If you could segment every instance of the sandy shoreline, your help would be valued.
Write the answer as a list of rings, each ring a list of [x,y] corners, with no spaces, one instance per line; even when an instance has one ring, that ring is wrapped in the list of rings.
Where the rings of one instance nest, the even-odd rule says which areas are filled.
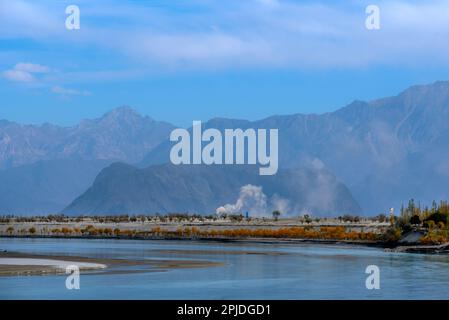
[[[4,275],[43,274],[50,274],[65,273],[69,266],[77,266],[81,270],[92,270],[103,269],[107,267],[106,265],[102,264],[80,262],[78,261],[66,261],[50,259],[24,258],[0,258],[0,275]]]
[[[0,264],[1,266],[5,265],[26,266],[30,265],[37,266],[52,267],[57,269],[66,270],[66,268],[72,265],[76,265],[81,269],[102,269],[108,267],[103,264],[90,263],[75,261],[67,261],[51,259],[24,258],[0,258]]]
[[[74,265],[78,266],[81,272],[101,272],[105,274],[145,272],[166,271],[170,269],[183,268],[199,268],[219,266],[224,265],[221,263],[199,260],[164,260],[158,259],[150,260],[101,259],[71,256],[61,256],[43,255],[14,252],[0,252],[0,276],[40,275],[53,274],[65,274],[67,266]]]
[[[65,273],[67,268],[70,266],[77,266],[80,271],[84,271],[106,269],[107,265],[102,263],[82,261],[74,257],[64,257],[63,261],[60,257],[55,257],[32,255],[4,252],[0,252],[0,275],[20,275],[51,274],[58,274]]]

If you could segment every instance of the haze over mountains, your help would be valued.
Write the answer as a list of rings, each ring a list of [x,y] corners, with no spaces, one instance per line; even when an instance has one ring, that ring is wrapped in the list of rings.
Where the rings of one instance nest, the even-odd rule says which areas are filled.
[[[0,170],[0,214],[37,215],[60,212],[64,207],[80,194],[84,192],[92,183],[99,172],[106,166],[112,162],[108,160],[93,160],[71,159],[66,159],[62,160],[51,160],[39,161],[33,164],[16,167],[5,170]]]
[[[72,159],[76,158],[88,160],[109,159],[133,163],[141,160],[144,155],[166,138],[174,127],[169,123],[156,121],[147,116],[142,116],[129,107],[119,107],[107,113],[102,118],[91,120],[82,120],[78,125],[71,127],[61,127],[49,124],[44,124],[40,126],[32,125],[23,125],[3,120],[0,121],[0,168],[8,168],[20,165],[30,164],[40,160]]]
[[[177,166],[169,164],[153,166],[143,169],[120,163],[115,163],[102,171],[88,190],[63,211],[67,214],[120,214],[124,212],[132,214],[170,213],[177,212],[214,214],[219,206],[235,203],[243,186],[248,185],[262,187],[261,193],[242,206],[243,213],[248,210],[252,216],[270,213],[277,208],[285,213],[295,212],[302,213],[313,213],[317,215],[353,213],[360,213],[360,207],[350,194],[349,190],[332,175],[324,170],[300,169],[282,170],[273,176],[260,176],[255,166],[208,166],[204,165],[186,166]],[[266,201],[260,199],[266,197]]]
[[[238,120],[217,118],[204,123],[204,127],[221,129],[230,128],[279,128],[279,171],[308,172],[309,177],[305,184],[301,175],[280,173],[273,184],[286,194],[289,186],[297,193],[286,196],[296,211],[311,209],[312,214],[334,215],[346,211],[350,213],[378,214],[413,198],[424,203],[449,197],[449,82],[437,82],[430,85],[412,87],[396,96],[368,102],[356,101],[334,112],[318,115],[297,114],[271,117],[257,121]],[[171,144],[168,140],[172,125],[140,116],[129,108],[119,108],[96,120],[86,120],[71,128],[64,128],[48,124],[40,126],[21,125],[0,120],[0,175],[0,188],[6,196],[0,197],[0,213],[32,213],[22,211],[29,206],[24,206],[33,183],[23,183],[25,171],[27,176],[51,176],[51,170],[42,170],[42,164],[33,166],[37,161],[81,159],[92,161],[105,160],[104,166],[116,160],[138,165],[140,169],[126,165],[114,165],[103,170],[96,178],[85,175],[84,189],[72,203],[68,200],[83,184],[78,182],[65,193],[65,184],[53,179],[40,178],[37,188],[51,181],[60,187],[59,200],[50,197],[51,191],[44,195],[37,193],[42,202],[59,204],[46,207],[63,209],[67,205],[66,212],[79,214],[92,213],[117,213],[122,210],[132,212],[171,211],[209,211],[216,206],[235,201],[243,184],[260,184],[270,197],[277,192],[270,190],[270,183],[262,181],[248,173],[226,172],[233,179],[224,179],[224,171],[208,168],[154,166],[167,163]],[[307,188],[306,184],[317,182],[324,171],[329,179],[325,180],[327,190],[333,190],[332,202],[325,208],[319,206],[320,189]],[[316,196],[317,204],[304,201],[310,194]],[[67,170],[75,176],[76,169],[69,165]],[[35,204],[36,211],[46,206]],[[350,192],[342,192],[345,184]],[[201,180],[200,177],[209,177],[210,181]],[[334,176],[341,182],[336,184]],[[54,190],[52,186],[43,189]]]
[[[22,125],[0,119],[0,214],[18,214],[23,215],[57,213],[67,206],[70,202],[90,187],[96,176],[101,170],[112,162],[116,161],[137,162],[149,151],[166,138],[174,127],[168,123],[156,121],[148,117],[143,117],[128,107],[119,107],[98,119],[90,120],[84,120],[74,127],[61,127],[49,124],[39,126],[33,125]]]
[[[271,117],[254,122],[228,119],[213,119],[206,123],[204,127],[227,128],[279,128],[279,157],[280,167],[287,168],[309,165],[314,162],[321,163],[347,185],[366,215],[385,212],[391,207],[398,207],[412,197],[428,204],[434,199],[449,199],[449,189],[447,185],[449,178],[449,82],[437,82],[431,85],[411,87],[395,97],[381,99],[370,102],[356,101],[347,106],[336,111],[320,115],[308,115],[300,114]],[[141,166],[166,162],[170,143],[166,142],[151,151],[142,162]]]

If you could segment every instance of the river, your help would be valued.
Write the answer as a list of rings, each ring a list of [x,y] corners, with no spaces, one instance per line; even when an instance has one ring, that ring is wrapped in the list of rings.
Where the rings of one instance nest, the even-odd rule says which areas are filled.
[[[178,268],[136,273],[126,271],[107,273],[95,271],[81,274],[79,290],[68,290],[65,285],[66,275],[24,276],[0,276],[0,299],[221,299],[423,299],[449,299],[449,255],[431,255],[384,252],[381,248],[309,244],[274,244],[205,242],[195,241],[176,241],[53,239],[16,239],[0,238],[0,249],[25,253],[52,255],[69,255],[96,258],[140,260],[151,259],[196,260],[217,262],[221,265],[204,268]],[[368,276],[365,271],[369,265],[378,265],[380,272],[380,290],[368,290],[364,284]]]

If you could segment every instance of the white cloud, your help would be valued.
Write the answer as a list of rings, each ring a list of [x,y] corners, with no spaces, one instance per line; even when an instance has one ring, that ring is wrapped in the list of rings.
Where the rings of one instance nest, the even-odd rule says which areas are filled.
[[[8,80],[10,81],[28,83],[35,81],[35,78],[30,73],[25,71],[17,70],[11,69],[13,70],[7,70],[2,73],[3,77]]]
[[[66,88],[59,86],[53,86],[51,89],[52,92],[60,95],[64,97],[73,96],[87,96],[91,95],[91,92],[84,90],[83,91],[72,89]]]
[[[216,32],[197,34],[199,33],[167,35],[141,35],[131,40],[139,43],[135,50],[127,48],[128,53],[138,58],[142,61],[152,63],[156,62],[162,66],[190,68],[191,66],[195,68],[212,67],[225,67],[229,66],[258,64],[264,61],[269,62],[273,53],[270,44],[266,43],[263,39],[243,39],[236,36]]]
[[[356,3],[351,1],[344,6],[269,0],[257,0],[249,2],[230,2],[229,7],[225,5],[209,8],[206,14],[199,14],[185,17],[181,15],[165,17],[165,24],[172,28],[158,26],[130,30],[120,29],[114,49],[137,59],[141,63],[152,66],[160,66],[170,69],[205,69],[254,67],[259,68],[299,68],[304,69],[343,68],[356,68],[377,65],[411,66],[424,63],[449,65],[449,42],[444,39],[449,38],[449,1],[435,0],[422,3],[399,1],[378,1],[381,12],[381,30],[372,31],[365,29],[365,8],[369,1]],[[164,20],[162,12],[159,19]]]
[[[14,69],[17,70],[30,73],[46,73],[50,72],[50,69],[46,66],[38,64],[28,63],[24,63],[22,62],[15,65]]]
[[[40,64],[25,62],[18,62],[12,69],[4,71],[1,74],[5,79],[10,81],[29,85],[33,84],[33,87],[42,87],[48,89],[52,92],[66,98],[70,96],[87,96],[91,95],[91,92],[84,90],[79,90],[63,87],[59,85],[55,85],[55,83],[59,83],[65,78],[63,73],[57,73],[47,66]]]
[[[4,78],[10,81],[28,83],[34,82],[37,80],[33,74],[40,73],[46,73],[51,72],[49,68],[43,65],[30,63],[26,63],[20,62],[15,65],[12,69],[4,71],[2,74]]]
[[[60,22],[57,15],[53,10],[57,4],[56,3],[50,4],[43,1],[41,5],[37,5],[35,1],[27,1],[17,0],[13,1],[7,0],[0,0],[0,38],[3,37],[10,38],[18,35],[25,37],[37,39],[49,38],[62,33],[63,29],[59,28]],[[65,26],[63,22],[61,26]]]
[[[64,29],[64,14],[60,7],[48,1],[34,2],[14,1],[14,5],[0,9],[0,38],[29,37],[55,46],[55,51],[62,43],[72,46],[75,58],[79,48],[108,50],[119,57],[123,57],[132,65],[135,61],[139,65],[153,71],[158,68],[173,70],[186,69],[249,68],[345,68],[384,65],[404,66],[422,64],[449,65],[449,18],[449,0],[431,0],[424,2],[400,0],[380,0],[375,3],[380,7],[381,21],[381,30],[371,31],[365,29],[365,8],[371,1],[346,1],[341,3],[280,1],[276,0],[255,0],[251,1],[231,0],[217,2],[200,0],[187,3],[174,1],[172,5],[162,6],[153,6],[147,2],[126,2],[106,1],[99,6],[92,2],[82,2],[82,20],[87,19],[80,31],[70,33]],[[6,1],[0,0],[0,6],[6,6]]]

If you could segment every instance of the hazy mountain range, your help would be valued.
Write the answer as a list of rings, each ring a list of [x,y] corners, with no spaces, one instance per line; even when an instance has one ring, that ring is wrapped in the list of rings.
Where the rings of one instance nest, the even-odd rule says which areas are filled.
[[[0,214],[18,214],[22,215],[56,213],[60,211],[90,186],[99,172],[112,162],[117,161],[136,162],[141,160],[144,155],[166,138],[174,127],[168,123],[156,121],[148,117],[143,117],[129,107],[119,107],[98,119],[81,121],[78,125],[71,127],[61,127],[49,124],[37,125],[23,125],[12,122],[0,120]]]
[[[91,120],[82,120],[78,125],[71,127],[61,127],[50,124],[36,125],[23,125],[8,121],[0,120],[0,168],[8,168],[20,165],[31,164],[37,161],[44,160],[71,159],[102,160],[109,159],[133,163],[138,161],[165,138],[175,128],[170,124],[153,120],[147,116],[142,116],[129,107],[119,107],[106,114],[102,118]]]
[[[431,85],[411,87],[397,96],[368,102],[356,101],[347,106],[336,111],[319,115],[313,114],[307,115],[299,114],[271,117],[254,122],[228,119],[213,119],[206,123],[204,127],[227,128],[279,128],[279,156],[280,166],[285,168],[303,166],[312,163],[320,163],[332,172],[347,185],[367,215],[387,211],[389,207],[397,207],[411,198],[429,203],[433,199],[449,199],[449,189],[447,185],[449,178],[449,82],[437,82]],[[141,166],[166,162],[170,143],[165,142],[151,151],[142,161]]]
[[[259,121],[251,121],[215,118],[204,123],[204,127],[224,128],[278,128],[280,170],[273,185],[287,193],[288,187],[297,188],[295,194],[283,195],[297,210],[312,210],[316,215],[328,211],[327,216],[345,211],[356,213],[359,204],[365,214],[375,214],[387,211],[389,207],[398,207],[410,198],[426,203],[436,200],[449,198],[449,97],[449,82],[437,82],[430,85],[412,87],[396,96],[368,102],[356,101],[336,111],[323,114],[273,116]],[[224,180],[224,172],[218,168],[194,168],[190,166],[179,169],[172,166],[157,166],[167,162],[171,144],[168,140],[172,125],[141,116],[129,108],[118,108],[96,120],[84,120],[77,126],[65,128],[47,124],[40,126],[22,125],[0,120],[0,175],[0,188],[6,196],[0,197],[0,213],[17,212],[17,208],[23,209],[33,183],[23,183],[25,171],[27,176],[49,176],[53,173],[35,164],[39,161],[81,159],[92,161],[105,160],[104,167],[115,159],[138,166],[114,165],[103,170],[95,180],[85,175],[84,189],[73,203],[67,200],[73,195],[75,189],[55,180],[42,178],[40,184],[53,183],[60,186],[59,200],[40,195],[41,203],[58,203],[59,210],[63,209],[62,203],[69,205],[65,212],[76,213],[117,213],[122,210],[133,212],[170,211],[209,211],[218,206],[235,201],[242,186],[246,184],[259,184],[270,199],[275,193],[268,182],[260,181],[249,173],[227,172],[232,179]],[[326,189],[335,191],[327,208],[319,207],[320,193],[319,189],[305,188],[304,175],[283,173],[292,169],[299,172],[309,172],[308,184],[318,181],[322,172],[326,172],[328,185]],[[67,178],[84,169],[80,167],[67,169]],[[312,203],[303,200],[313,193],[318,202]],[[222,183],[216,184],[208,180],[198,180],[197,174]],[[203,187],[210,191],[205,199]],[[347,187],[350,193],[340,192]],[[41,205],[34,205],[38,212]],[[65,186],[73,193],[64,191]],[[77,183],[78,191],[82,183]]]
[[[280,170],[275,176],[260,176],[257,168],[245,166],[213,166],[199,165],[193,166],[157,165],[142,169],[121,163],[115,163],[102,171],[95,180],[94,185],[63,211],[67,214],[119,214],[125,212],[132,214],[165,213],[177,212],[214,214],[219,206],[237,203],[242,186],[261,187],[260,193],[256,190],[242,200],[241,210],[250,212],[251,216],[260,215],[278,209],[284,212],[312,213],[316,215],[343,214],[349,212],[360,213],[360,207],[350,194],[349,190],[332,175],[324,170],[300,169]]]

